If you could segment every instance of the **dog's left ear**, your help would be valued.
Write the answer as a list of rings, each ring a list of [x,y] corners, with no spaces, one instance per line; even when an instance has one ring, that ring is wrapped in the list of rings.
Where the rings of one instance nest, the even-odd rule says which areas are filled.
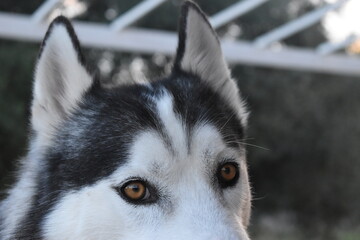
[[[240,100],[238,88],[234,80],[232,80],[230,72],[222,53],[221,47],[217,35],[211,26],[205,15],[197,5],[190,1],[186,1],[183,5],[181,13],[179,28],[179,40],[178,47],[174,64],[174,71],[180,70],[194,74],[211,87],[239,111],[244,111]]]

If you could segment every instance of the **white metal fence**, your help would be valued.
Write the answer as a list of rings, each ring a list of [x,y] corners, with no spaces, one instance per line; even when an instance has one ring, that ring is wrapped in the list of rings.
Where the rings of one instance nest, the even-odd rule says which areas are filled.
[[[280,41],[303,30],[320,21],[328,12],[335,11],[349,0],[339,0],[334,3],[328,4],[289,22],[258,37],[252,41],[239,41],[222,40],[222,45],[226,59],[231,63],[240,64],[247,64],[261,66],[338,74],[360,76],[360,61],[358,57],[341,54],[335,52],[348,46],[358,39],[356,35],[351,35],[342,42],[334,43],[327,42],[322,44],[316,49],[285,47],[273,49],[272,44]],[[177,43],[177,33],[169,32],[153,29],[144,29],[129,27],[135,22],[167,0],[144,0],[117,18],[109,24],[102,24],[91,22],[84,22],[74,21],[74,27],[82,44],[87,47],[102,48],[109,48],[120,51],[126,51],[151,54],[158,53],[169,55],[174,54]],[[41,41],[47,28],[49,15],[64,4],[64,0],[47,0],[31,15],[26,15],[0,12],[0,38],[12,39],[28,41]],[[225,9],[221,10],[210,18],[210,22],[216,29],[251,11],[271,0],[242,0]]]

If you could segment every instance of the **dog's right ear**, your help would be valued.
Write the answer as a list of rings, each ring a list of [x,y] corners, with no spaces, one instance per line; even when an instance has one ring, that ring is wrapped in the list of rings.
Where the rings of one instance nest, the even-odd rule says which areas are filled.
[[[64,119],[68,117],[81,101],[83,95],[92,85],[93,79],[84,66],[85,64],[84,59],[81,53],[79,42],[69,21],[64,17],[60,16],[52,22],[44,38],[39,55],[35,72],[35,79],[33,92],[32,113],[32,118],[31,120],[32,126],[36,133],[47,137],[51,137],[54,131]]]

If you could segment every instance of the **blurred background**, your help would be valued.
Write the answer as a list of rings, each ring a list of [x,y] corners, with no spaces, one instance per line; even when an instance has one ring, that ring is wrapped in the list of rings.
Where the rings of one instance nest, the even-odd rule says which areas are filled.
[[[287,239],[291,240],[310,239],[360,240],[360,64],[358,73],[345,70],[350,64],[345,64],[343,71],[336,71],[329,65],[328,69],[303,69],[292,66],[250,63],[245,60],[231,65],[232,72],[251,111],[248,134],[248,162],[254,197],[253,206],[253,215],[250,229],[251,235],[255,240]],[[305,28],[264,45],[259,37],[297,19],[338,2],[329,0],[265,0],[251,11],[234,18],[218,27],[217,31],[221,38],[230,42],[237,41],[257,43],[256,49],[260,49],[257,58],[262,59],[261,49],[269,49],[275,53],[273,58],[276,62],[276,52],[292,49],[312,53],[319,62],[325,61],[335,52],[339,56],[356,62],[360,48],[357,36],[360,32],[360,5],[358,0],[344,1]],[[39,41],[24,41],[0,37],[0,190],[2,191],[13,182],[12,174],[19,158],[27,151],[27,141],[33,70],[39,47]],[[116,84],[122,81],[157,78],[169,72],[172,56],[158,52],[142,54],[131,50],[115,51],[111,49],[86,47],[84,51],[90,67],[98,72],[105,84]],[[139,0],[125,1],[119,0],[66,0],[45,18],[50,18],[58,14],[64,14],[76,20],[106,24],[112,22],[120,15],[143,1]],[[135,22],[129,27],[176,32],[181,0],[169,0],[162,3]],[[32,15],[45,2],[40,0],[0,0],[0,12]],[[196,0],[202,9],[211,16],[239,2],[235,0]],[[299,64],[310,64],[296,59]],[[42,24],[46,29],[46,19]],[[237,53],[242,58],[248,57]]]

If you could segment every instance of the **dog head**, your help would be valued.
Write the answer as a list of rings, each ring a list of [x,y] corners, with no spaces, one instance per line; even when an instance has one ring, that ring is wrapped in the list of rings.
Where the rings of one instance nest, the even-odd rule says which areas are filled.
[[[32,110],[32,124],[37,150],[42,157],[37,176],[37,192],[25,227],[45,239],[117,239],[213,239],[242,240],[249,239],[246,232],[250,211],[250,192],[243,141],[247,115],[236,85],[231,76],[223,56],[218,38],[201,10],[193,2],[186,2],[182,9],[179,33],[179,43],[172,72],[168,77],[140,85],[123,86],[110,89],[101,87],[85,67],[85,62],[80,49],[79,43],[69,22],[63,17],[57,18],[51,25],[44,40],[36,69]]]

